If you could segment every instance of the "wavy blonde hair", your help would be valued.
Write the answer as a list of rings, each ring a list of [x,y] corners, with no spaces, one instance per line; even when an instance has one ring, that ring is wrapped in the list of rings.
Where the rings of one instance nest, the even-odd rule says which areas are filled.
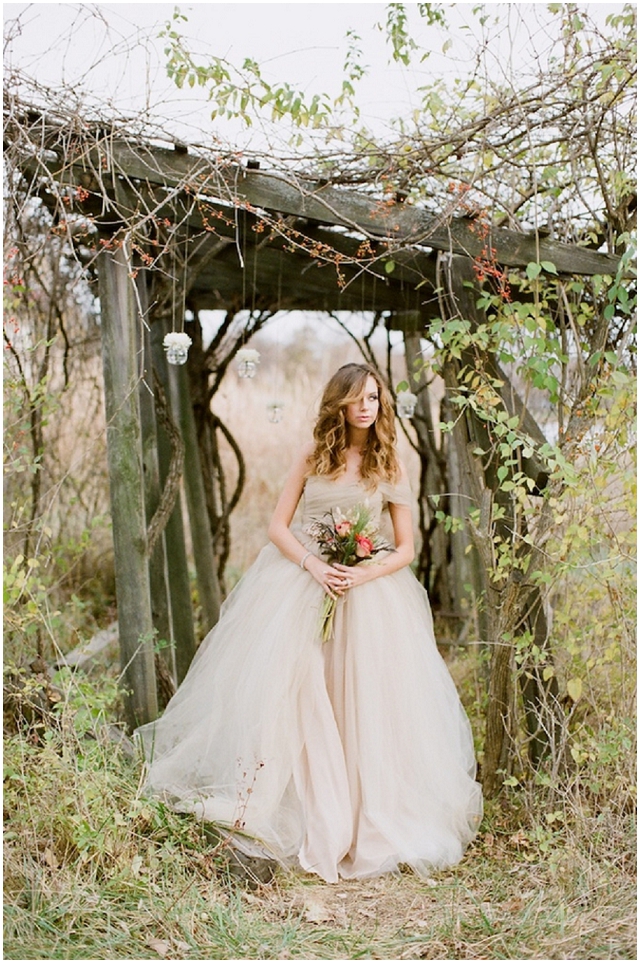
[[[346,468],[347,431],[346,406],[361,400],[368,377],[373,378],[377,385],[379,397],[379,408],[376,420],[369,430],[360,470],[363,479],[373,484],[380,480],[396,482],[400,471],[396,448],[395,413],[390,393],[375,369],[367,364],[350,363],[340,367],[325,387],[313,434],[315,446],[309,458],[310,474],[332,477],[339,476]]]

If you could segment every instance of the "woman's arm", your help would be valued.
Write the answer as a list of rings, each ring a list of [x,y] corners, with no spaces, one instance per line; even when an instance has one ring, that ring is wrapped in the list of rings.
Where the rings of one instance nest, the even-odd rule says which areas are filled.
[[[271,519],[268,530],[268,537],[286,558],[298,565],[302,565],[332,598],[343,593],[345,586],[345,576],[316,555],[307,551],[289,528],[302,494],[308,469],[308,458],[314,446],[307,446],[291,468]]]

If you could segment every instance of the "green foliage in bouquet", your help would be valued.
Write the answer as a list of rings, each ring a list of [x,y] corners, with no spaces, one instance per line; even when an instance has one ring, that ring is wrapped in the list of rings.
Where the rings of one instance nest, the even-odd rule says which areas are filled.
[[[316,540],[328,562],[351,566],[370,559],[380,551],[394,551],[394,546],[381,536],[378,529],[372,524],[368,505],[358,504],[345,513],[338,507],[327,513],[330,522],[314,521],[306,529],[306,533]],[[320,630],[322,641],[327,643],[333,636],[337,599],[326,594],[321,611]]]

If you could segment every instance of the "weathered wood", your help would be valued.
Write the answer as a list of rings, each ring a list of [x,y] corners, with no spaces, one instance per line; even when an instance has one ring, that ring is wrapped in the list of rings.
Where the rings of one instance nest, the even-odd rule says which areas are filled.
[[[179,421],[185,448],[185,472],[184,479],[199,597],[204,625],[208,630],[217,622],[220,610],[220,589],[217,578],[217,568],[212,545],[197,435],[186,369],[181,366],[170,371],[170,380],[173,409]]]
[[[228,203],[231,208],[239,204],[309,219],[326,224],[339,225],[373,237],[388,238],[405,245],[414,245],[478,258],[488,249],[494,250],[496,261],[503,266],[522,267],[533,261],[547,260],[553,262],[560,274],[615,274],[619,261],[618,257],[551,240],[542,234],[524,234],[502,228],[492,228],[486,238],[477,230],[473,219],[435,216],[418,207],[381,200],[366,194],[280,173],[248,170],[231,161],[204,155],[182,154],[163,148],[131,143],[110,137],[100,144],[91,139],[84,151],[80,149],[72,162],[65,156],[63,168],[47,156],[37,158],[37,163],[25,156],[24,169],[40,173],[45,166],[60,183],[84,183],[91,190],[102,191],[102,185],[119,175],[139,183],[137,189],[143,192],[145,183],[173,188],[185,187],[192,193]]]
[[[143,352],[144,378],[140,386],[140,402],[143,468],[144,472],[146,521],[148,526],[159,505],[161,493],[156,419],[153,392],[153,365],[151,351],[150,333],[146,325],[139,325]],[[176,680],[175,651],[175,641],[173,637],[167,576],[167,563],[164,533],[160,533],[148,561],[153,625],[157,634],[157,641],[166,643],[160,647],[160,656],[171,679]],[[142,315],[146,317],[148,306],[145,274],[141,271],[136,282]]]
[[[106,159],[108,172],[175,187],[185,182],[191,190],[223,200],[230,199],[253,206],[330,224],[343,226],[375,236],[479,258],[484,250],[494,249],[497,262],[505,266],[525,266],[532,261],[547,260],[553,262],[560,273],[589,275],[615,272],[619,261],[617,257],[554,241],[542,235],[524,234],[504,229],[494,229],[484,239],[471,218],[445,219],[431,215],[419,208],[382,200],[362,193],[336,188],[304,178],[288,177],[279,173],[248,170],[235,164],[212,164],[208,158],[181,154],[162,148],[148,148],[110,139],[102,152],[99,147],[91,152],[102,170]]]
[[[244,306],[283,310],[306,309],[333,311],[392,310],[396,311],[417,310],[430,289],[425,285],[418,289],[417,285],[435,274],[433,260],[423,255],[423,266],[428,275],[417,271],[411,252],[399,252],[395,261],[400,266],[390,275],[386,274],[383,260],[365,272],[360,266],[342,262],[339,267],[341,281],[335,264],[315,262],[309,255],[283,251],[281,242],[279,250],[275,245],[259,249],[249,248],[244,250],[245,274],[239,267],[237,249],[229,247],[221,250],[216,258],[204,263],[200,272],[196,258],[192,263],[193,280],[189,289],[189,301],[199,309],[219,309],[234,305],[238,311]]]
[[[117,650],[119,634],[118,621],[112,623],[107,627],[98,631],[91,639],[81,643],[70,652],[62,655],[57,659],[55,664],[56,668],[63,666],[68,666],[81,669],[86,669],[90,667],[113,648],[113,658]]]
[[[157,714],[154,661],[154,640],[146,546],[146,525],[139,401],[139,358],[136,334],[137,314],[128,262],[123,246],[113,251],[104,250],[99,256],[98,270],[107,431],[107,443],[121,658],[127,691],[125,701],[128,724],[132,727],[153,721]]]
[[[175,643],[175,657],[177,677],[179,684],[186,674],[196,651],[196,640],[191,599],[191,593],[181,500],[178,498],[164,531],[166,550],[172,629],[172,637]],[[151,346],[153,363],[168,396],[170,392],[168,366],[162,344],[164,336],[162,326],[157,320],[151,327]],[[159,424],[157,429],[160,476],[161,484],[165,483],[169,469],[172,453],[170,440]]]
[[[438,508],[448,514],[449,506],[449,488],[446,477],[446,458],[443,451],[437,447],[428,390],[426,372],[423,368],[415,369],[422,359],[419,329],[422,323],[419,312],[412,312],[413,318],[405,313],[403,317],[405,328],[404,340],[407,375],[411,390],[417,392],[417,402],[413,425],[417,436],[420,461],[420,486],[418,501],[422,539],[418,561],[418,571],[429,593],[434,607],[442,611],[451,612],[454,608],[454,595],[450,581],[448,561],[448,538],[443,526],[436,522],[433,498],[438,497]]]
[[[459,617],[468,616],[477,596],[482,593],[482,583],[476,581],[474,567],[477,568],[477,553],[466,527],[450,532],[450,546],[449,577],[453,601],[453,610]],[[469,500],[465,497],[460,462],[460,456],[453,438],[449,435],[445,437],[444,452],[446,459],[446,474],[449,496],[449,513],[453,518],[466,519],[470,508]],[[459,412],[453,410],[446,393],[442,402],[442,418],[444,422],[454,421]],[[473,621],[478,630],[477,638],[482,638],[483,613],[473,614]]]

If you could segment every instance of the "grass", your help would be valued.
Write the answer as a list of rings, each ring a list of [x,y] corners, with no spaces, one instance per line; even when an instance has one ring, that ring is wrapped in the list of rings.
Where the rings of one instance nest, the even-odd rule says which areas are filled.
[[[561,846],[556,852],[567,857],[563,872],[545,862],[526,862],[507,844],[487,853],[481,837],[459,868],[426,882],[409,875],[332,886],[282,873],[272,883],[255,891],[239,888],[200,849],[165,862],[160,869],[142,869],[136,878],[124,871],[102,874],[55,869],[29,859],[21,863],[30,885],[8,901],[5,910],[5,959],[22,959],[330,959],[636,959],[634,879],[610,867],[574,860]]]
[[[65,676],[59,681],[63,695],[59,708],[37,729],[18,729],[7,737],[5,749],[5,959],[636,959],[634,844],[631,817],[620,810],[578,811],[566,801],[564,819],[548,819],[538,795],[538,810],[522,789],[489,806],[480,833],[459,866],[425,881],[408,872],[394,876],[328,885],[308,875],[280,870],[269,884],[250,887],[234,875],[224,848],[214,847],[195,819],[178,815],[140,795],[139,766],[106,738],[113,707],[113,691]]]

